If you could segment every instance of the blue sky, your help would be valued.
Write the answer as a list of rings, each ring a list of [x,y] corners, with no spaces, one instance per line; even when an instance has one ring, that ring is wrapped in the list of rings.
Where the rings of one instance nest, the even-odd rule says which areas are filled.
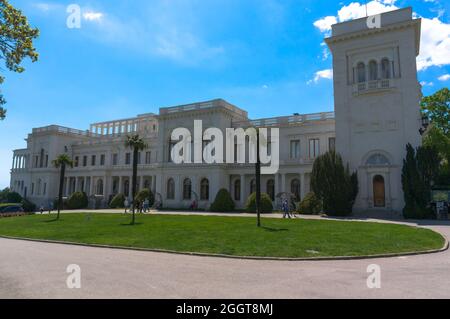
[[[322,40],[329,32],[330,23],[359,17],[366,11],[359,1],[301,0],[159,0],[48,1],[11,0],[12,4],[24,11],[32,25],[40,28],[41,36],[35,43],[41,57],[37,63],[25,62],[26,72],[22,74],[6,73],[6,81],[1,88],[7,100],[8,116],[0,125],[2,139],[0,145],[0,188],[9,186],[9,172],[12,160],[12,150],[26,146],[24,139],[33,127],[55,124],[87,130],[90,123],[134,116],[141,113],[156,112],[161,107],[212,99],[220,97],[247,110],[252,118],[333,110],[331,58]],[[369,2],[369,15],[399,7],[412,6],[416,14],[424,19],[419,77],[425,95],[450,85],[450,5],[448,1],[436,0],[407,1],[397,0],[378,0]],[[82,9],[81,29],[69,29],[66,24],[67,6],[76,2]]]

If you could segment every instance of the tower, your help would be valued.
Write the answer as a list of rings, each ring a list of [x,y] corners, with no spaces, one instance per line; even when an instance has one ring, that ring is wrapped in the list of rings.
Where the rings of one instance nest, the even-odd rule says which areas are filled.
[[[413,19],[411,7],[374,16],[337,24],[332,26],[332,37],[325,39],[333,55],[334,93],[336,120],[336,149],[349,164],[351,169],[358,172],[359,186],[359,193],[354,207],[356,212],[367,211],[391,211],[400,212],[404,206],[404,201],[401,182],[401,171],[406,152],[406,144],[411,143],[415,148],[421,144],[420,130],[421,124],[420,105],[421,87],[417,79],[417,71],[416,58],[419,53],[421,20]]]

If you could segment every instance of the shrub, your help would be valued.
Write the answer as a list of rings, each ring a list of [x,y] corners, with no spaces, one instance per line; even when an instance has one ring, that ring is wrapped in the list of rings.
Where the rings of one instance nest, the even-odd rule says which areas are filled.
[[[22,197],[19,193],[15,192],[8,192],[6,195],[6,201],[9,203],[21,203],[22,201]]]
[[[82,209],[87,208],[88,204],[88,198],[85,192],[76,192],[72,194],[67,201],[67,208],[70,209]]]
[[[322,208],[322,204],[315,194],[311,192],[312,193],[308,193],[298,207],[298,212],[302,214],[312,215],[316,215],[320,213]]]
[[[273,209],[272,201],[269,195],[265,193],[261,193],[261,213],[272,213]],[[256,193],[253,193],[248,197],[245,208],[246,212],[253,213],[257,212],[256,211]]]
[[[124,194],[120,193],[114,196],[109,204],[109,207],[113,209],[124,208],[124,202],[126,198]]]
[[[36,211],[36,205],[30,201],[26,199],[23,199],[22,202],[22,207],[24,211],[28,213],[32,213]]]
[[[210,208],[210,211],[215,212],[231,212],[235,210],[235,204],[229,192],[225,189],[221,189],[216,196],[216,197],[213,203]]]
[[[311,187],[316,196],[322,201],[324,212],[331,216],[346,216],[351,215],[354,202],[358,193],[358,181],[356,172],[351,174],[348,165],[345,169],[341,156],[337,153],[333,151],[329,151],[316,159],[314,163],[311,178]]]
[[[155,200],[154,195],[150,189],[143,188],[136,196],[136,201],[139,202],[144,202],[147,198],[149,201],[149,205],[152,206],[153,206]]]

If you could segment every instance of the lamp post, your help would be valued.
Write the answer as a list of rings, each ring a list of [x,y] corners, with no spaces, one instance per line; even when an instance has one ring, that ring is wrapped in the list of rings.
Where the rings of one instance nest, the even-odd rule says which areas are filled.
[[[430,122],[428,116],[424,115],[423,115],[421,119],[421,123],[422,127],[420,128],[419,133],[423,136],[426,132],[430,124]]]

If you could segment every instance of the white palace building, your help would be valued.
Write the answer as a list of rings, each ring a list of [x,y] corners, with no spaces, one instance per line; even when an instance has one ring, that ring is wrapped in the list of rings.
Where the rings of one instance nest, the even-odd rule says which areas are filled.
[[[333,25],[332,36],[326,39],[333,56],[335,112],[287,116],[254,120],[249,120],[247,112],[221,99],[160,109],[159,114],[145,114],[132,118],[92,124],[89,130],[80,130],[54,125],[33,129],[26,140],[28,147],[14,151],[13,166],[11,172],[11,188],[38,205],[48,206],[58,195],[59,171],[50,164],[59,154],[66,153],[74,160],[74,167],[66,172],[64,195],[68,196],[77,191],[84,191],[104,207],[114,194],[123,193],[129,196],[132,171],[132,151],[124,146],[126,135],[139,133],[148,142],[148,148],[139,154],[138,189],[150,188],[165,208],[188,208],[195,197],[200,208],[208,208],[221,188],[229,190],[238,207],[243,207],[247,198],[255,189],[254,164],[173,164],[170,157],[172,129],[183,127],[193,130],[194,120],[203,120],[203,128],[216,127],[225,132],[226,128],[255,127],[280,128],[280,168],[276,174],[262,176],[262,191],[268,193],[276,203],[278,194],[288,193],[300,200],[310,191],[310,175],[315,157],[335,148],[358,174],[360,191],[355,205],[355,212],[400,212],[404,205],[401,183],[401,170],[407,142],[417,147],[421,142],[421,118],[420,111],[421,87],[417,79],[416,58],[419,53],[421,20],[413,19],[411,7],[382,14],[379,27],[370,28],[365,18]]]

